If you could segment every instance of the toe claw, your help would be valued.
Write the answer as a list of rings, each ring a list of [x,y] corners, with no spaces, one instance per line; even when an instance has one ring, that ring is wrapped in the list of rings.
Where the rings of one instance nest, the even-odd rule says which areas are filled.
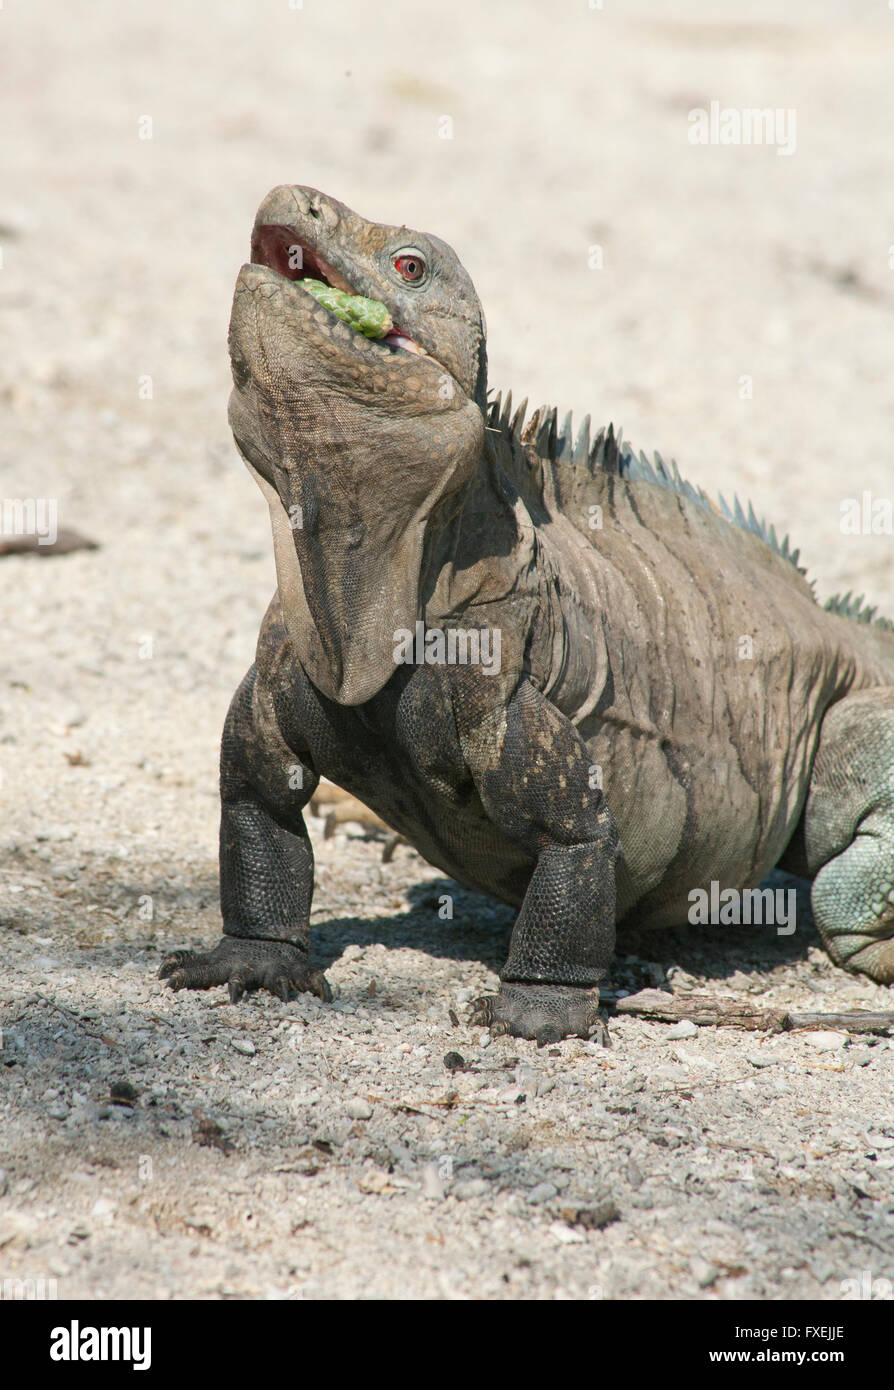
[[[308,982],[312,993],[326,1003],[332,1002],[333,994],[331,987],[324,973],[320,971],[316,971],[312,973]]]
[[[472,1002],[469,1021],[471,1026],[490,1026],[493,1020],[494,1014],[493,1005],[494,1001],[493,996],[482,996]]]
[[[163,979],[169,978],[193,953],[189,951],[179,950],[165,956],[159,969],[158,978]]]

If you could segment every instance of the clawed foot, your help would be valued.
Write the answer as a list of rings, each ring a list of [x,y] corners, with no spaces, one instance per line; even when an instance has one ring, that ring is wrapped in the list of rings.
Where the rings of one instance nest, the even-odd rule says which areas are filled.
[[[160,967],[159,978],[165,979],[171,989],[206,989],[227,984],[231,1003],[237,1003],[246,992],[265,989],[285,1001],[292,991],[312,993],[325,1002],[331,1002],[332,992],[323,972],[309,970],[306,953],[296,946],[283,942],[231,937],[224,937],[212,951],[203,953],[181,950],[167,956]]]
[[[847,958],[841,957],[841,963],[850,971],[864,973],[880,984],[894,985],[894,939],[890,938],[872,941]],[[829,951],[836,959],[835,952]]]
[[[470,1021],[473,1026],[489,1026],[495,1035],[508,1034],[534,1040],[541,1046],[556,1042],[567,1036],[595,1037],[609,1046],[608,1031],[598,1012],[599,989],[560,985],[512,983],[503,982],[497,995],[484,996],[473,1002]]]

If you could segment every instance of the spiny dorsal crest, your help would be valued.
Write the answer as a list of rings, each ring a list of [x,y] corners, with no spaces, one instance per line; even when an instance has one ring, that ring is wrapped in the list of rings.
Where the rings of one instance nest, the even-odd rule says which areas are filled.
[[[859,622],[876,626],[883,629],[894,631],[894,622],[884,617],[876,616],[877,606],[864,605],[864,594],[852,598],[852,590],[843,595],[836,595],[827,600],[824,606],[825,611]]]
[[[591,436],[590,415],[585,416],[575,439],[572,432],[572,414],[568,412],[559,431],[556,407],[540,406],[526,421],[527,397],[512,414],[512,390],[503,395],[497,392],[489,403],[487,423],[489,429],[507,441],[533,451],[543,461],[589,468],[590,473],[603,472],[620,474],[625,449],[620,430],[616,435],[612,423]]]
[[[641,450],[637,455],[610,423],[591,436],[590,415],[585,416],[575,438],[572,425],[572,412],[567,413],[559,428],[556,407],[541,406],[525,423],[527,399],[511,414],[511,391],[504,396],[496,391],[488,406],[487,427],[510,445],[522,446],[529,454],[529,463],[548,462],[560,471],[586,469],[593,475],[599,472],[613,473],[631,482],[643,481],[675,491],[707,510],[720,513],[731,524],[754,533],[783,558],[789,561],[803,576],[806,572],[798,563],[800,552],[790,548],[788,535],[779,543],[774,527],[757,517],[750,503],[746,513],[736,495],[733,510],[718,493],[719,510],[703,490],[683,479],[674,460],[669,465],[654,451],[652,463]]]

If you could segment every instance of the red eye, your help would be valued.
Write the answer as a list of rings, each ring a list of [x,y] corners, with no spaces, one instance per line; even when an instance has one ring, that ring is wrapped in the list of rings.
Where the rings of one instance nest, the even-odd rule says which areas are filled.
[[[409,250],[399,252],[394,256],[392,262],[395,268],[402,277],[410,283],[417,282],[424,277],[426,266],[423,257],[416,251]]]

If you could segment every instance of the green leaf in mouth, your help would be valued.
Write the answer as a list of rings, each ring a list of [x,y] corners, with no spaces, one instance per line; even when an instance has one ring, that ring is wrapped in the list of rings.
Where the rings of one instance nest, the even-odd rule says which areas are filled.
[[[381,339],[393,329],[393,323],[384,303],[357,295],[350,295],[318,280],[305,278],[296,282],[304,289],[339,318],[357,331],[370,338]]]

